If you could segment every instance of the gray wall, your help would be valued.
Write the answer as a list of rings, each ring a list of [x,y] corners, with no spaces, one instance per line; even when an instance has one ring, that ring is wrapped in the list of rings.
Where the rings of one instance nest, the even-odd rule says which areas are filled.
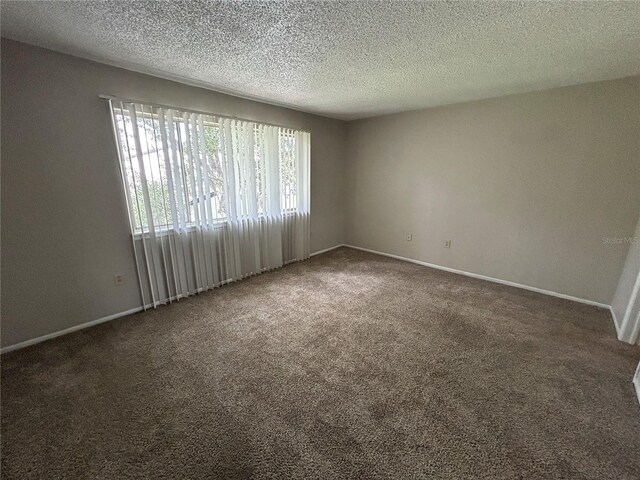
[[[139,303],[128,229],[107,105],[96,96],[103,93],[286,125],[312,131],[312,251],[347,243],[605,303],[611,303],[628,253],[629,243],[603,243],[603,238],[632,237],[640,211],[640,77],[499,98],[345,123],[139,74],[2,39],[2,347],[137,307]],[[111,275],[124,273],[126,285],[116,288]],[[442,248],[445,239],[454,241],[451,249]],[[404,240],[407,233],[413,233],[413,242]]]
[[[347,142],[348,202],[347,243],[607,304],[611,303],[629,247],[626,243],[603,244],[603,237],[632,237],[640,211],[640,76],[626,79],[582,85],[373,118],[349,123]],[[452,249],[443,249],[443,241],[452,239]],[[411,243],[404,240],[407,233],[415,235]]]
[[[97,95],[102,93],[236,116],[309,130],[312,134],[311,211],[311,246],[313,252],[344,242],[344,154],[345,128],[342,122],[226,95],[116,68],[3,39],[1,72],[2,150],[1,188],[2,194],[2,347],[137,307],[140,303],[131,250],[127,220],[107,105]],[[124,273],[126,286],[115,287],[113,273]]]

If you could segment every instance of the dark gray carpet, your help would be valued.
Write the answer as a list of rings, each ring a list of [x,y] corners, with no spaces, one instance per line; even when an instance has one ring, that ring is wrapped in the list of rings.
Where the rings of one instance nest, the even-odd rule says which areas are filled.
[[[609,311],[344,248],[153,311],[138,314],[2,356],[2,478],[172,479],[191,478],[493,478],[637,479],[640,473],[640,413],[631,382],[640,349],[616,341]]]

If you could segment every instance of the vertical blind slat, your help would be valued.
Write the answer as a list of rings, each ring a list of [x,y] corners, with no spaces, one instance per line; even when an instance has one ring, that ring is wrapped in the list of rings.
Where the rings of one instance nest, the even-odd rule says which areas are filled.
[[[153,306],[165,303],[304,258],[309,256],[309,187],[309,133],[262,124],[134,103],[110,102],[115,139],[124,187],[142,304],[146,307],[147,293]],[[148,286],[143,285],[142,277],[147,278]]]

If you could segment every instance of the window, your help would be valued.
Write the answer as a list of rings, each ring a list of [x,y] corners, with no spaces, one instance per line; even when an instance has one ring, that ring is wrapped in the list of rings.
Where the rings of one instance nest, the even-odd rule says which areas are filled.
[[[142,305],[157,305],[213,288],[227,282],[279,267],[286,263],[308,258],[310,249],[310,133],[253,122],[131,102],[110,100],[115,138],[131,225],[133,254],[138,273]]]
[[[291,210],[295,211],[296,207],[296,177],[295,154],[296,146],[294,132],[291,130],[281,130],[279,133],[279,157],[281,177],[281,202],[285,210]]]
[[[211,225],[227,222],[234,212],[237,217],[259,217],[267,214],[296,212],[298,207],[298,178],[300,174],[296,140],[303,132],[277,127],[137,104],[114,104],[113,114],[132,225],[135,232],[158,231]],[[278,202],[273,201],[274,194],[280,198]]]

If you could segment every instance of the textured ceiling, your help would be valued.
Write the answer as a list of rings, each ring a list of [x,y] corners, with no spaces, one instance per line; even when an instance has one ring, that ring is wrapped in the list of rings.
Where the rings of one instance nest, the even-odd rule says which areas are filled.
[[[327,1],[271,2],[121,1],[99,2],[1,2],[2,36],[135,70],[337,118],[349,119],[567,85],[640,74],[640,2],[380,2],[331,2]]]

